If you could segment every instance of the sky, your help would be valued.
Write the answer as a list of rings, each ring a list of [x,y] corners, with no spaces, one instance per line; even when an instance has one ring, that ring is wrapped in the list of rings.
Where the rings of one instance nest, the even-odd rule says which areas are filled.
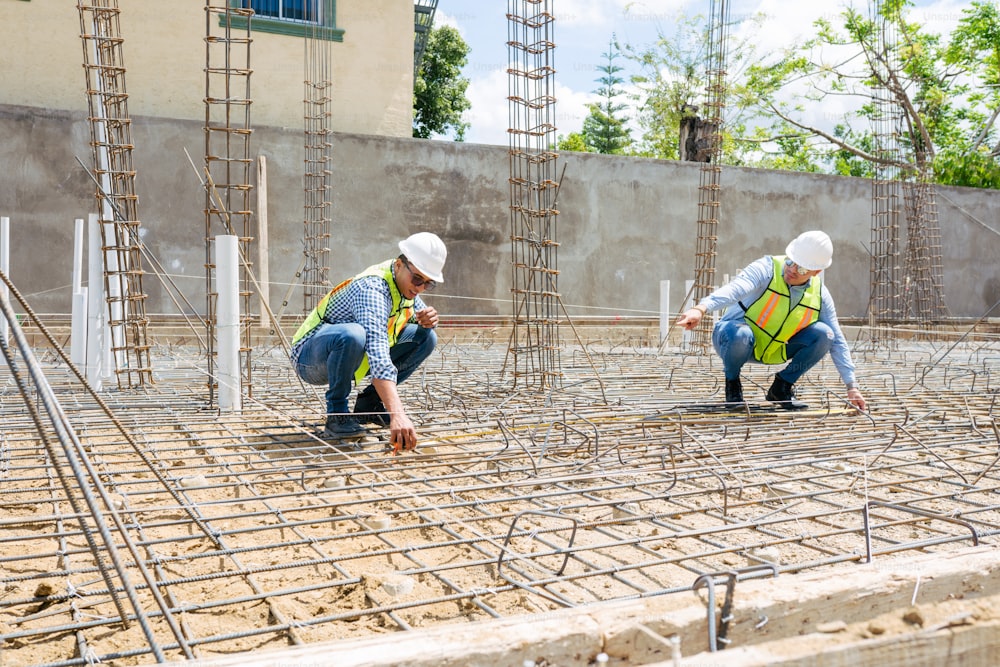
[[[678,12],[688,16],[708,14],[711,2],[682,0],[549,0],[554,16],[554,48],[557,135],[564,136],[581,130],[588,103],[595,101],[601,72],[596,69],[607,64],[602,54],[607,53],[613,35],[619,43],[642,47],[654,44],[658,34],[672,37]],[[439,0],[435,18],[435,26],[447,25],[457,28],[471,50],[463,74],[470,82],[466,95],[472,106],[463,119],[470,124],[465,138],[467,142],[508,146],[507,71],[507,0]],[[820,17],[837,19],[850,0],[731,0],[729,12],[732,19],[763,13],[767,19],[752,36],[761,53],[775,51],[790,43],[813,35],[813,21]],[[933,32],[947,36],[970,3],[956,0],[916,0],[909,16]],[[819,125],[831,125],[843,110],[827,106],[815,113],[824,117],[811,119]],[[626,79],[635,66],[624,58],[616,58],[615,64],[624,68],[618,75]],[[860,11],[867,11],[868,1],[852,3]],[[737,38],[746,28],[734,28],[732,34]]]

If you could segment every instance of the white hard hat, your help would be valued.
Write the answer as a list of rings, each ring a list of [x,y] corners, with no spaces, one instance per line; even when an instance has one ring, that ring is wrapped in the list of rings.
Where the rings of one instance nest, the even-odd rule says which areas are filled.
[[[399,248],[403,255],[424,275],[437,283],[443,283],[442,271],[447,256],[447,252],[444,242],[436,235],[429,232],[419,232],[410,236],[399,243]]]
[[[833,248],[831,239],[827,234],[821,231],[808,231],[801,234],[787,245],[786,256],[792,260],[796,265],[808,270],[822,270],[828,268],[832,263]]]

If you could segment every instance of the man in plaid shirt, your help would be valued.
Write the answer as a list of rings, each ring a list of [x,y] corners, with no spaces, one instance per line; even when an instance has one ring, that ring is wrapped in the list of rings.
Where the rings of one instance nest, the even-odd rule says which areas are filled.
[[[396,452],[415,448],[417,440],[414,424],[404,410],[396,386],[406,380],[433,351],[438,339],[434,330],[439,321],[438,312],[422,300],[420,295],[444,281],[442,272],[447,253],[444,243],[433,233],[419,232],[399,242],[400,256],[370,267],[333,288],[307,317],[293,337],[291,360],[297,374],[307,383],[326,386],[326,421],[322,437],[340,442],[358,440],[367,433],[361,422],[389,427],[391,444]],[[360,382],[368,376],[372,381],[356,398],[353,414],[348,411],[348,399],[354,382]]]

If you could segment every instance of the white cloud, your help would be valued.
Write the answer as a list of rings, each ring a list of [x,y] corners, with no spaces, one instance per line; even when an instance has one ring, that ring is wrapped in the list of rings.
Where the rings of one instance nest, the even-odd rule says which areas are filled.
[[[497,70],[471,80],[466,94],[472,106],[462,119],[471,124],[466,136],[466,142],[500,145],[509,145],[507,130],[510,124],[508,101],[509,77],[508,72]],[[580,131],[584,119],[589,113],[587,105],[597,99],[592,93],[579,91],[559,84],[557,77],[555,88],[554,118],[558,136]]]
[[[603,56],[614,33],[621,42],[641,46],[653,44],[659,34],[673,36],[673,23],[680,12],[691,15],[707,13],[708,7],[692,0],[577,0],[553,4],[556,15],[553,59],[556,69],[556,118],[559,134],[564,135],[580,130],[601,74],[596,68],[605,64]],[[471,143],[508,144],[507,129],[508,125],[507,22],[502,9],[486,4],[464,4],[452,13],[437,10],[435,23],[456,26],[471,48],[468,65],[462,73],[471,80],[467,95],[473,106],[465,118],[471,125],[465,139]],[[761,11],[767,18],[762,26],[748,21],[733,29],[733,38],[751,38],[760,56],[814,35],[813,21],[822,16],[839,25],[841,12],[852,3],[862,12],[867,12],[867,6],[859,0],[808,0],[792,3],[782,0],[755,0],[732,9],[731,19],[748,18]],[[911,9],[910,18],[924,24],[932,32],[947,34],[961,16],[961,9],[971,4],[966,0],[917,0],[917,7]],[[821,127],[831,128],[847,109],[848,100],[832,98],[808,112],[810,121]],[[624,67],[623,78],[636,69],[633,64],[622,58],[615,62]]]
[[[507,72],[500,70],[470,77],[470,84],[467,90],[467,96],[472,108],[464,113],[463,120],[471,124],[466,134],[466,142],[477,143],[508,145],[506,131],[508,124],[507,93],[508,87]]]
[[[445,26],[453,27],[459,30],[460,34],[462,34],[462,29],[457,19],[451,15],[439,9],[435,11],[434,18],[434,28]]]

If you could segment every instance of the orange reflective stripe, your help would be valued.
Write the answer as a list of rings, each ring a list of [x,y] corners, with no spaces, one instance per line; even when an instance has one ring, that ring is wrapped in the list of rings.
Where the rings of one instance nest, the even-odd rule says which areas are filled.
[[[792,335],[793,335],[811,324],[812,322],[813,311],[809,309],[804,309],[802,316],[796,326]]]
[[[761,313],[756,322],[761,329],[765,329],[768,321],[773,314],[775,308],[778,304],[779,298],[777,294],[772,293],[763,307]]]

